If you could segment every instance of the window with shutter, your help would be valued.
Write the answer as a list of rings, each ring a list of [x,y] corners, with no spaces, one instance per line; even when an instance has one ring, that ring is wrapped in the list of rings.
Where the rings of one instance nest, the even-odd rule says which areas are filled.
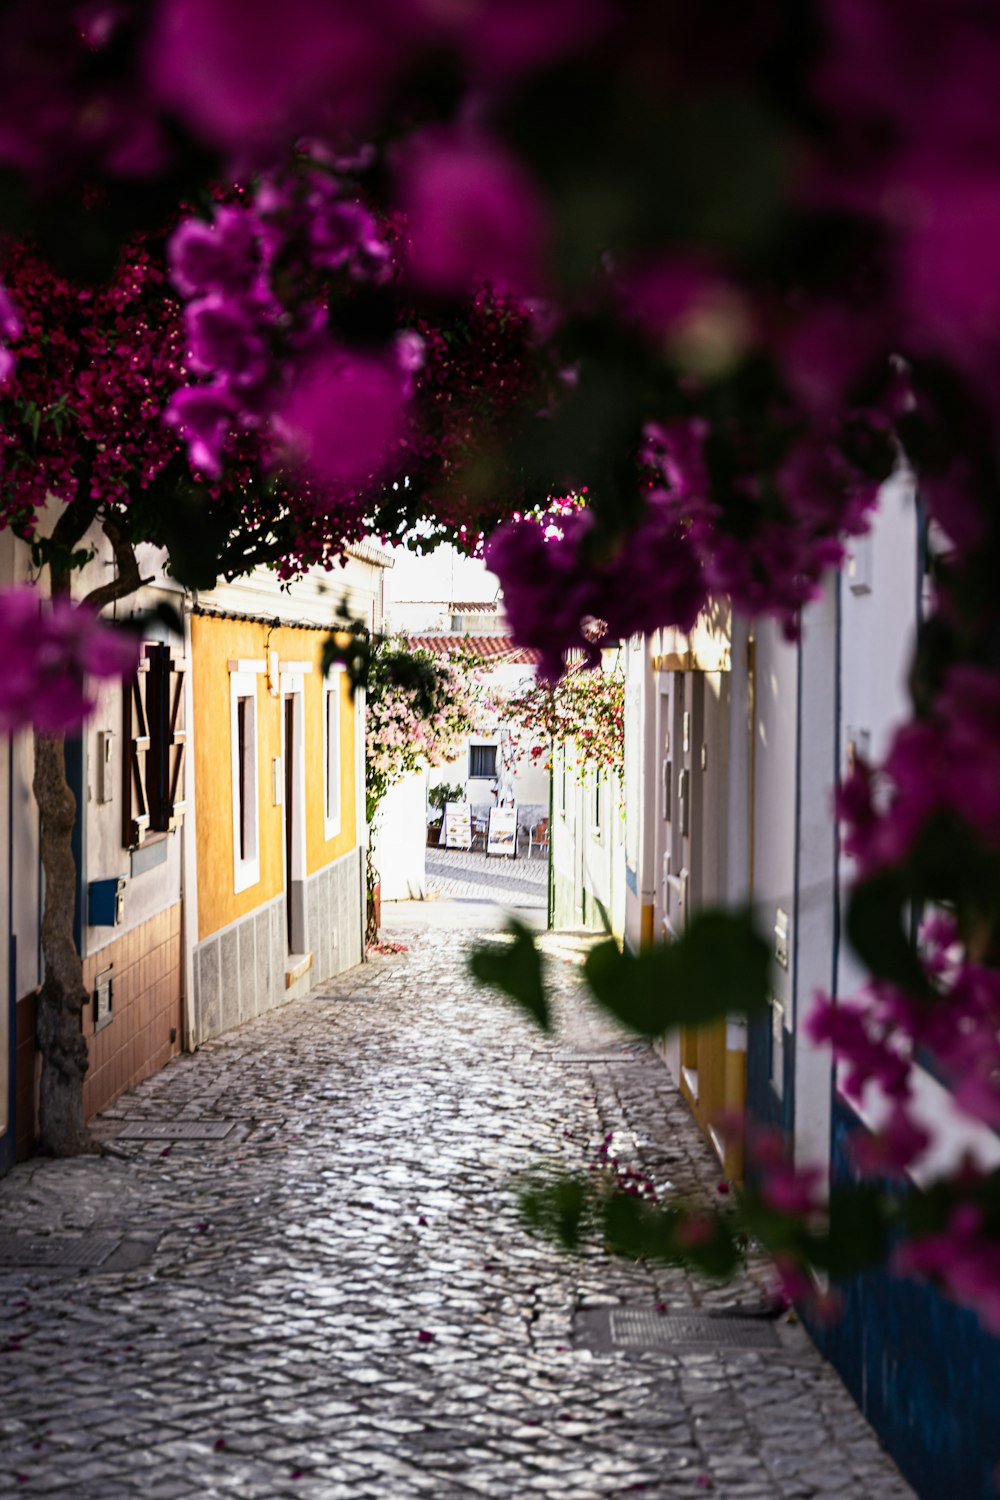
[[[186,806],[184,791],[184,765],[186,746],[184,695],[186,662],[168,645],[161,648],[161,669],[160,702],[162,713],[158,748],[159,752],[158,799],[152,826],[160,831],[171,831],[182,824]]]
[[[186,741],[184,710],[184,677],[186,662],[167,643],[145,642],[139,667],[123,696],[124,793],[123,798],[123,842],[127,848],[137,847],[152,833],[167,833],[182,824],[184,813],[184,760]]]
[[[124,771],[122,839],[126,848],[136,847],[143,842],[150,828],[148,785],[148,768],[150,745],[148,714],[149,689],[152,674],[149,647],[145,647],[136,672],[123,693],[123,765]]]

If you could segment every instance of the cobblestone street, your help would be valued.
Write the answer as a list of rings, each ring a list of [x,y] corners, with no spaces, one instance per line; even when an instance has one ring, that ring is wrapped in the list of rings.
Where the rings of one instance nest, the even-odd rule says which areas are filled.
[[[531,859],[522,856],[515,860],[468,851],[428,849],[426,855],[426,868],[429,889],[432,893],[446,898],[496,902],[512,908],[547,908],[548,859],[537,854]]]
[[[719,1171],[656,1056],[617,1041],[575,998],[579,944],[556,934],[544,939],[560,998],[561,1036],[545,1041],[503,1003],[474,990],[464,967],[468,931],[398,930],[409,950],[383,957],[174,1063],[115,1105],[98,1124],[108,1154],[79,1161],[30,1161],[0,1182],[0,1331],[4,1344],[0,1430],[0,1496],[43,1494],[65,1500],[340,1500],[407,1500],[411,1497],[695,1497],[708,1493],[722,1500],[903,1500],[911,1493],[800,1326],[754,1322],[772,1341],[630,1350],[588,1336],[616,1306],[679,1314],[760,1303],[760,1268],[734,1286],[706,1291],[682,1273],[612,1260],[596,1247],[573,1260],[525,1234],[512,1204],[516,1174],[542,1160],[582,1165],[610,1130],[620,1161],[642,1165],[658,1183],[715,1194]]]

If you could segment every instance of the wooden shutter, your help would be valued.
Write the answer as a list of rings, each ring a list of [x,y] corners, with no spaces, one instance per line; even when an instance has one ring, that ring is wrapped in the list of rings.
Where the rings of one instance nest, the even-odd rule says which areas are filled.
[[[185,712],[185,683],[186,661],[168,647],[164,647],[162,659],[163,673],[162,691],[163,713],[163,794],[157,826],[166,832],[181,826],[186,808],[184,771],[186,743]]]
[[[123,798],[123,842],[126,848],[136,847],[143,842],[150,827],[148,784],[150,742],[148,704],[148,696],[152,675],[149,647],[145,647],[136,672],[123,693],[123,759],[124,775]]]

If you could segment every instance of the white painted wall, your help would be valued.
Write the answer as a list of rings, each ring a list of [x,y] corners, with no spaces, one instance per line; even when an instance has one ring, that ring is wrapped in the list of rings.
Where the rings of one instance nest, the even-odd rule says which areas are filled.
[[[797,1163],[825,1167],[829,1163],[831,1067],[829,1049],[812,1044],[802,1027],[818,991],[829,993],[832,982],[835,933],[836,833],[833,807],[836,766],[837,579],[831,575],[826,580],[823,596],[804,612],[800,650],[799,783],[798,867],[792,950],[796,1019],[794,1156]]]
[[[426,807],[428,776],[426,769],[419,769],[391,788],[384,800],[379,815],[375,863],[380,875],[382,901],[423,899],[426,894]]]

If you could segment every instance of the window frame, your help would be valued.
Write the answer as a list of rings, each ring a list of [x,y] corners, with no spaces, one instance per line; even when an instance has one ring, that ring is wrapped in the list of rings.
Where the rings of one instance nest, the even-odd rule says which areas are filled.
[[[322,751],[324,835],[327,842],[340,834],[343,824],[343,724],[342,705],[345,668],[343,664],[335,664],[329,669],[322,682]],[[331,706],[336,716],[336,757],[335,778],[336,807],[331,810],[331,759],[330,718]]]
[[[593,839],[600,844],[604,843],[606,823],[605,816],[605,787],[604,782],[605,774],[600,767],[594,767],[592,773],[591,831]]]
[[[468,780],[487,781],[497,780],[498,772],[499,745],[496,741],[483,741],[470,742],[468,748]],[[493,763],[492,770],[485,774],[473,770],[473,758],[475,751],[491,750],[493,754]]]
[[[230,670],[230,685],[231,780],[234,890],[237,894],[259,883],[261,877],[260,858],[261,829],[260,790],[260,732],[257,685],[259,676],[256,671]],[[239,703],[248,700],[252,706],[252,734],[244,737],[244,752],[242,756],[239,726]],[[251,813],[252,848],[248,854],[241,853],[241,828],[245,811]],[[251,755],[245,755],[247,739]]]

